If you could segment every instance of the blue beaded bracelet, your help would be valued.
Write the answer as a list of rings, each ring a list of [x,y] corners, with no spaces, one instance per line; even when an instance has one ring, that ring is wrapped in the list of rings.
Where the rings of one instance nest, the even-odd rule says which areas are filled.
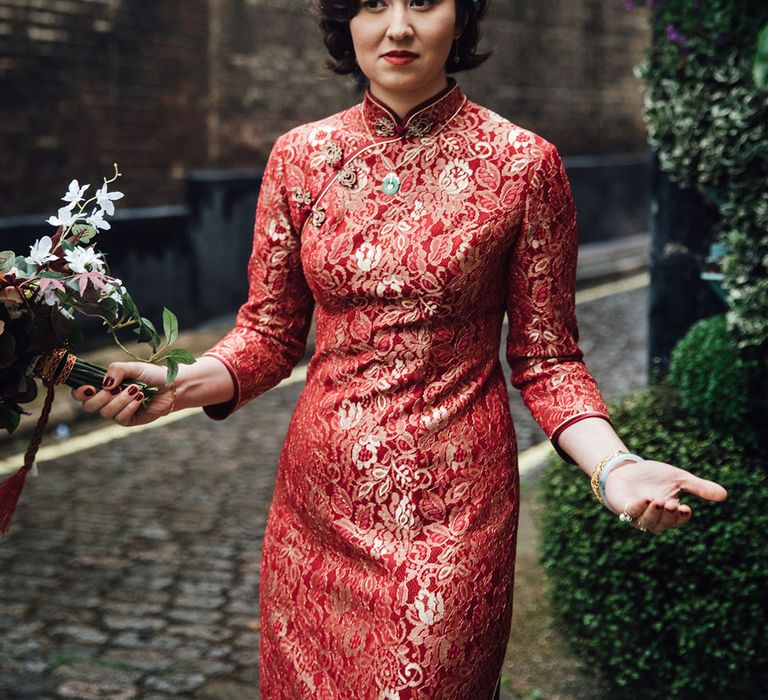
[[[640,462],[644,459],[632,453],[620,453],[609,460],[603,468],[599,480],[599,490],[603,503],[607,504],[605,489],[608,475],[613,468],[624,461]]]

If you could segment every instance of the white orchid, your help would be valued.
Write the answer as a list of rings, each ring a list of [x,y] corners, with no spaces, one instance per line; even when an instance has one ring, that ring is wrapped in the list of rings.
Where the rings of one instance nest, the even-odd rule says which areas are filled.
[[[71,210],[82,200],[84,192],[91,186],[87,184],[81,187],[80,187],[77,180],[72,180],[69,185],[68,190],[64,197],[61,199],[70,203],[66,208]]]
[[[118,200],[125,195],[121,192],[117,192],[107,193],[107,184],[105,183],[97,192],[97,201],[100,207],[109,215],[113,215],[115,210],[112,200]]]
[[[57,260],[57,256],[52,254],[51,255],[52,239],[48,236],[44,236],[33,244],[30,249],[30,255],[25,258],[27,263],[42,266],[47,262]]]
[[[42,298],[45,304],[52,306],[60,306],[60,300],[55,287],[49,286],[42,290]]]
[[[104,213],[105,213],[103,209],[97,209],[99,210],[94,210],[90,217],[86,218],[86,223],[87,223],[95,227],[95,228],[107,230],[111,228],[111,225],[103,219]]]
[[[57,216],[51,216],[46,222],[56,227],[61,226],[68,227],[79,218],[79,214],[73,213],[69,207],[59,208]]]
[[[74,273],[99,272],[103,272],[104,268],[104,264],[101,258],[101,254],[96,252],[92,247],[87,248],[80,246],[76,246],[71,250],[64,252],[64,257],[68,263],[70,268]]]
[[[107,297],[121,304],[123,295],[127,293],[127,289],[123,285],[121,280],[117,278],[112,278],[106,282],[106,289],[111,290]]]

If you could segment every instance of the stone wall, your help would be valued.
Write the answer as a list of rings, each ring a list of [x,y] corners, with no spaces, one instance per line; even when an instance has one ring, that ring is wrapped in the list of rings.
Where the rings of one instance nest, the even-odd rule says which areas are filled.
[[[127,194],[122,206],[135,207],[182,203],[185,177],[191,170],[244,168],[252,170],[262,167],[275,137],[292,126],[339,110],[361,99],[352,82],[324,69],[325,47],[303,0],[155,0],[0,0],[0,216],[52,212],[71,178],[97,185],[117,161],[124,176],[117,187]],[[556,143],[563,155],[635,153],[646,151],[641,85],[631,72],[650,40],[644,11],[627,12],[621,0],[496,0],[485,26],[485,46],[495,54],[480,70],[459,76],[468,96]]]

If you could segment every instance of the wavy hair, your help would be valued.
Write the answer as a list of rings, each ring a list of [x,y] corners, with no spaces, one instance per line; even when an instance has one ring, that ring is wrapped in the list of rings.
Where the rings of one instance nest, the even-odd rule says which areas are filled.
[[[325,65],[337,74],[354,76],[359,84],[364,84],[366,80],[356,61],[349,22],[358,13],[360,5],[359,0],[310,0],[310,5],[319,22],[325,44],[331,57]],[[477,52],[480,36],[479,23],[487,12],[490,0],[454,0],[456,5],[457,21],[464,28],[456,46],[446,61],[446,71],[452,73],[473,69],[489,59],[490,52],[483,53]]]

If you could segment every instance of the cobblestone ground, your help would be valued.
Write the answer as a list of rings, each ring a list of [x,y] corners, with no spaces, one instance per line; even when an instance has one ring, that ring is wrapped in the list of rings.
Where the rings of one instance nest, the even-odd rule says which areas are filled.
[[[288,385],[269,392],[221,423],[199,414],[128,440],[120,440],[41,465],[39,479],[29,479],[11,533],[0,541],[0,696],[1,700],[108,699],[113,700],[183,698],[231,700],[258,698],[258,591],[261,544],[281,443],[301,385]],[[645,383],[646,289],[585,304],[579,310],[582,348],[604,394],[610,399]],[[526,650],[535,647],[520,635],[553,637],[547,623],[516,622],[504,674],[544,672],[551,659],[526,658]],[[521,450],[542,440],[541,434],[513,390],[511,399]],[[529,538],[522,532],[518,583],[536,581],[525,574],[537,566]],[[541,591],[521,590],[519,614]],[[562,687],[543,697],[583,697]],[[574,661],[565,677],[578,683],[578,666]],[[533,528],[529,518],[522,518],[521,527]]]

